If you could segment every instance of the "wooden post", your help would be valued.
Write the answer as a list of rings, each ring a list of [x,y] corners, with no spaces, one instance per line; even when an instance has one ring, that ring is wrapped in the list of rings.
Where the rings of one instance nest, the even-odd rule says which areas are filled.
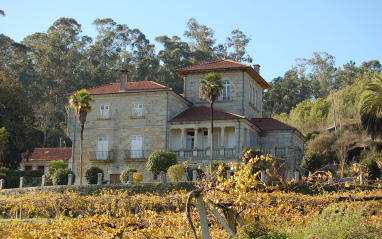
[[[161,184],[165,183],[165,174],[162,170],[160,173],[160,182]]]
[[[20,200],[20,208],[19,215],[19,219],[22,220],[22,203]]]
[[[202,232],[202,239],[210,239],[210,237],[208,229],[208,224],[207,215],[205,207],[205,204],[202,197],[201,196],[197,196],[199,197],[196,197],[198,210],[199,214],[200,223]]]

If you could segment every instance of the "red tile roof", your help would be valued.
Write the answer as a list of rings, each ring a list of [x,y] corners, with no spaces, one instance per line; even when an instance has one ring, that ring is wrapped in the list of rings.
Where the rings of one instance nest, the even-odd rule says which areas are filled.
[[[183,68],[176,70],[175,71],[179,76],[184,77],[184,75],[189,74],[195,72],[201,72],[206,71],[204,72],[213,71],[217,71],[217,72],[225,70],[243,70],[248,74],[261,86],[265,89],[270,89],[270,85],[249,65],[229,60],[221,60],[219,61],[218,61],[202,64],[189,67]]]
[[[272,118],[252,118],[250,121],[257,127],[262,130],[266,131],[273,130],[295,130],[296,128],[284,123]]]
[[[167,87],[155,82],[151,81],[140,81],[138,82],[127,82],[127,86],[125,91],[120,92],[120,83],[113,83],[88,89],[89,93],[92,94],[112,94],[112,93],[141,92],[161,91],[172,90],[171,88]]]
[[[67,147],[65,148],[36,148],[29,159],[31,161],[43,161],[62,160],[66,161],[69,160],[72,156],[72,148]]]
[[[202,64],[189,67],[182,68],[174,71],[177,72],[196,71],[202,70],[206,70],[223,69],[230,69],[232,68],[243,69],[251,67],[250,65],[228,60],[221,60],[219,61],[218,61]]]
[[[210,109],[209,107],[201,106],[194,106],[196,107],[191,107],[185,110],[170,120],[170,122],[174,122],[193,121],[209,121],[210,119]],[[219,110],[214,109],[213,113],[214,115],[214,120],[219,120],[238,119],[243,119],[246,117],[235,114],[226,112]]]

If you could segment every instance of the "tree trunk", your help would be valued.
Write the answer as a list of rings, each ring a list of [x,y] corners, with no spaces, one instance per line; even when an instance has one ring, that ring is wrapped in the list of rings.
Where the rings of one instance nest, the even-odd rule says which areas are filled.
[[[212,175],[212,169],[213,153],[213,103],[211,100],[210,105],[210,113],[211,123],[211,127],[210,144],[210,172]]]

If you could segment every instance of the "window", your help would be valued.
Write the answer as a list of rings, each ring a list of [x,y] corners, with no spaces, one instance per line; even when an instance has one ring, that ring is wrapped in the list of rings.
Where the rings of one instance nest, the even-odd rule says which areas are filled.
[[[258,92],[256,88],[255,93],[255,99],[254,104],[256,108],[257,106],[257,104]]]
[[[101,118],[105,119],[110,118],[109,109],[109,105],[100,105],[100,118]]]
[[[142,158],[142,141],[143,143],[142,136],[140,135],[134,135],[132,136],[131,147],[131,158]]]
[[[188,133],[187,131],[187,136],[186,149],[192,149],[194,148],[194,144],[195,132],[193,131],[189,131]]]
[[[225,81],[223,84],[224,88],[222,94],[222,100],[230,100],[230,83],[229,81]]]
[[[108,138],[105,136],[101,136],[103,137],[98,137],[97,154],[97,159],[100,160],[104,160],[108,159],[109,155],[108,148]]]
[[[134,103],[133,113],[133,117],[143,117],[143,104],[137,104],[139,103],[135,104]]]

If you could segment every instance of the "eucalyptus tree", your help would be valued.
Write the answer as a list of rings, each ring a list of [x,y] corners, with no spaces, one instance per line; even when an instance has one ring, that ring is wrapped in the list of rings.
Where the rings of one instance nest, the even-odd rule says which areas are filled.
[[[221,75],[217,73],[213,72],[209,73],[200,77],[202,80],[200,84],[200,89],[201,95],[204,99],[208,99],[210,106],[211,131],[210,138],[210,172],[212,172],[212,168],[213,148],[213,105],[216,99],[221,95],[222,91],[224,88],[223,83],[221,79]]]
[[[231,32],[231,37],[227,37],[227,43],[228,47],[233,47],[234,51],[229,54],[229,58],[235,61],[242,62],[246,62],[250,63],[252,62],[252,58],[247,54],[246,49],[246,48],[251,39],[246,37],[246,36],[243,32],[238,29],[236,29]]]
[[[86,120],[87,114],[91,111],[91,107],[90,103],[94,101],[89,93],[86,89],[81,89],[83,90],[77,91],[71,96],[70,95],[69,103],[71,108],[74,108],[76,114],[79,118],[80,126],[80,185],[82,185],[82,169],[83,147],[83,137],[84,127]]]
[[[200,25],[196,19],[190,18],[186,24],[188,29],[184,32],[184,36],[191,40],[190,44],[190,48],[192,53],[192,63],[197,64],[209,62],[214,59],[215,49],[214,45],[216,41],[214,38],[214,30],[205,26],[206,25]]]

